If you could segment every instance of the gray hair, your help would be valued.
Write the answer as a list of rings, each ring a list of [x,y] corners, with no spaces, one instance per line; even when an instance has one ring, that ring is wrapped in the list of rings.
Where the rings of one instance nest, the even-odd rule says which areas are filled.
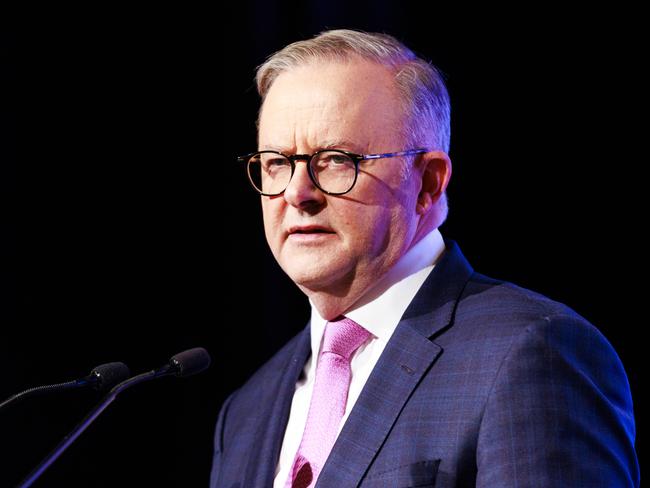
[[[256,76],[257,90],[263,102],[272,84],[280,74],[293,68],[306,65],[315,60],[347,62],[355,56],[387,67],[394,75],[395,84],[401,101],[401,106],[405,122],[401,130],[402,137],[409,149],[422,147],[449,152],[450,138],[450,107],[449,96],[443,79],[439,71],[430,63],[418,57],[407,47],[395,38],[386,34],[341,29],[323,32],[312,39],[295,42],[274,53],[258,68]],[[448,212],[446,193],[438,201],[439,212],[437,226],[445,220]],[[411,168],[410,164],[402,167],[403,178],[407,178]]]
[[[386,66],[394,75],[395,84],[401,99],[402,108],[406,121],[403,128],[403,135],[406,142],[413,146],[430,148],[449,152],[450,130],[450,106],[448,93],[441,75],[433,65],[417,56],[406,46],[390,35],[341,29],[326,31],[311,39],[295,42],[272,55],[258,68],[256,78],[258,91],[263,101],[272,84],[281,73],[316,60],[340,61],[345,62],[354,56]]]

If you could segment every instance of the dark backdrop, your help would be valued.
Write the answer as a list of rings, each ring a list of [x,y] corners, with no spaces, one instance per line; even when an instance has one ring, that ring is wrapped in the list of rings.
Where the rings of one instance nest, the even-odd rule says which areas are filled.
[[[402,2],[304,2],[298,4],[245,0],[220,11],[99,11],[42,12],[24,26],[2,35],[2,79],[13,87],[2,94],[2,240],[0,400],[27,387],[82,377],[96,364],[124,360],[135,374],[159,366],[176,352],[199,345],[208,349],[214,360],[208,373],[185,380],[169,379],[147,384],[123,394],[44,476],[39,486],[207,486],[214,424],[221,402],[282,344],[305,325],[309,313],[305,298],[279,270],[264,243],[259,204],[234,156],[255,148],[254,121],[258,102],[253,80],[255,66],[286,43],[310,36],[326,28],[345,27],[392,33],[439,67],[447,78],[453,106],[451,212],[442,234],[457,241],[476,270],[529,287],[567,304],[593,322],[611,340],[626,366],[636,403],[639,457],[644,447],[641,386],[641,337],[645,322],[642,200],[646,197],[638,120],[641,110],[640,51],[634,11],[471,11],[453,16],[433,3],[427,12]],[[99,399],[92,391],[35,398],[0,413],[0,486],[11,486],[27,473]]]

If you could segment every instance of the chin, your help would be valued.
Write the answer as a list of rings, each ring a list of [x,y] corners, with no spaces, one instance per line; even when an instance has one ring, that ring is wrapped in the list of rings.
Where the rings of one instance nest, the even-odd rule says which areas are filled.
[[[333,265],[335,263],[323,263],[322,258],[316,256],[310,259],[295,259],[280,264],[283,269],[293,282],[300,287],[312,290],[322,290],[330,287],[339,281],[347,274],[341,267]]]

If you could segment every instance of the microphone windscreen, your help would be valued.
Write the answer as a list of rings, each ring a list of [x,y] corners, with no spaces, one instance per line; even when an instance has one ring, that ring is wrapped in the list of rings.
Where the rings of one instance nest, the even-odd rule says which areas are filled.
[[[127,379],[130,377],[130,370],[123,362],[113,362],[111,363],[107,363],[96,367],[91,371],[91,375],[95,380],[94,388],[97,390],[102,390],[109,389]]]
[[[202,372],[210,366],[211,360],[209,353],[204,348],[198,347],[199,348],[190,349],[177,354],[171,358],[170,362],[176,370],[175,375],[181,377],[187,377]]]

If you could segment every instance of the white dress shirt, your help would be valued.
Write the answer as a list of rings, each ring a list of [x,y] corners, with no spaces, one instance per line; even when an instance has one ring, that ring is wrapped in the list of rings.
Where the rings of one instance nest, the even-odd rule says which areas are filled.
[[[372,333],[370,339],[356,350],[351,359],[351,382],[345,412],[339,427],[339,433],[360,394],[370,374],[408,306],[444,251],[444,243],[440,232],[436,229],[427,235],[407,252],[371,290],[344,315]],[[305,426],[316,373],[316,365],[320,350],[325,327],[327,323],[312,304],[311,311],[311,355],[296,386],[274,481],[274,488],[284,488],[292,464],[300,444]]]

